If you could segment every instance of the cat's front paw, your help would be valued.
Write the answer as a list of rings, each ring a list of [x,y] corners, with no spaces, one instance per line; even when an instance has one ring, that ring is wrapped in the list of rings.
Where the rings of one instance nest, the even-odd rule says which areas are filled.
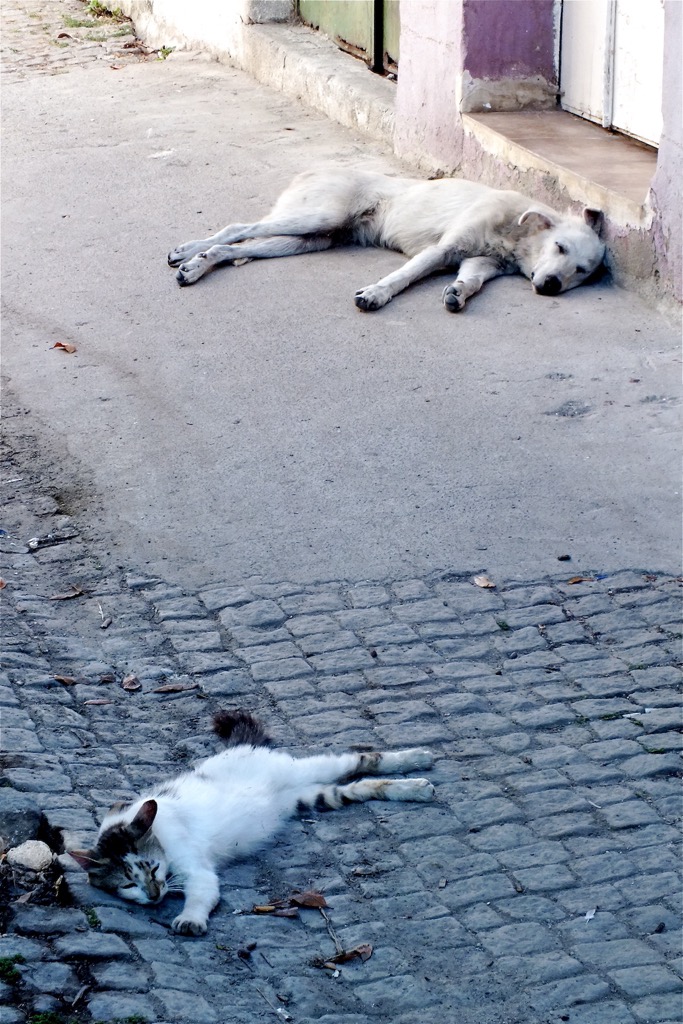
[[[200,919],[188,917],[181,914],[174,919],[171,926],[173,931],[179,934],[193,936],[197,936],[205,934],[207,930],[207,919]]]

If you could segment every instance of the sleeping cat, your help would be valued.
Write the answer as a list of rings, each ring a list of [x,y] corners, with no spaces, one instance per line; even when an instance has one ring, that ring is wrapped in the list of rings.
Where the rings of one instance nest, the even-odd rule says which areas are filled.
[[[396,773],[432,767],[433,756],[420,748],[388,753],[325,754],[297,759],[284,751],[271,750],[271,741],[256,720],[242,711],[218,713],[214,718],[214,730],[227,744],[227,749],[199,764],[195,770],[163,784],[130,804],[115,803],[105,816],[94,849],[70,851],[72,857],[88,872],[91,884],[139,904],[158,904],[168,892],[184,892],[185,905],[172,924],[174,932],[199,936],[207,931],[208,918],[219,899],[218,864],[244,856],[262,846],[296,811],[337,809],[346,804],[374,799],[405,801],[430,801],[435,797],[434,787],[425,779],[368,779],[347,781],[362,774]]]

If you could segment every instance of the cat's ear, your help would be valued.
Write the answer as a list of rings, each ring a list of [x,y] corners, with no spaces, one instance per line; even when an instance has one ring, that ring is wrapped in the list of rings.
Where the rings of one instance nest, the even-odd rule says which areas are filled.
[[[102,863],[101,859],[96,850],[69,850],[68,853],[80,866],[86,870],[90,870]]]
[[[135,839],[142,838],[151,828],[157,813],[157,802],[151,799],[144,802],[128,827],[128,831],[132,833]]]

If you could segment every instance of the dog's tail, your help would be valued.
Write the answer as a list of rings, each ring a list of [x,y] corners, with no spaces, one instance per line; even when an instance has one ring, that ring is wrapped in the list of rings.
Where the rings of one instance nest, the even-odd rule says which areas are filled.
[[[213,720],[213,731],[230,747],[242,745],[269,747],[273,746],[273,742],[261,725],[250,713],[242,709],[236,709],[228,711],[220,711],[215,714]]]

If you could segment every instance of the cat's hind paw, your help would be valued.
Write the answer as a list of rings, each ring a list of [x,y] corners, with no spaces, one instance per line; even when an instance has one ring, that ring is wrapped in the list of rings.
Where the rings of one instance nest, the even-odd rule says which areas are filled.
[[[413,802],[429,802],[435,799],[436,793],[434,786],[426,779],[407,779],[403,780],[393,780],[387,784],[384,795],[386,799],[391,800]]]
[[[205,919],[198,919],[187,917],[180,913],[173,921],[171,926],[173,931],[179,934],[191,936],[199,936],[205,934],[207,930],[208,921]]]

